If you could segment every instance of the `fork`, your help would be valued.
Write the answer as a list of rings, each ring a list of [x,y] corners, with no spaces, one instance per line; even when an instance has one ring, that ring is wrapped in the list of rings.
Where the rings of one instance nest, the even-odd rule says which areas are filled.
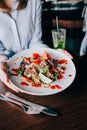
[[[41,112],[39,110],[32,107],[28,105],[26,105],[24,104],[9,98],[2,94],[0,94],[0,98],[1,100],[13,103],[21,107],[22,109],[23,107],[24,112],[28,114],[39,114]]]

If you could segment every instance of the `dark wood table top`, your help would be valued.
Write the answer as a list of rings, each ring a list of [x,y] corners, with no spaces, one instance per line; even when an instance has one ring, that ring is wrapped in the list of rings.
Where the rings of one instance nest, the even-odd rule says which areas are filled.
[[[76,77],[73,83],[65,90],[59,93],[53,95],[45,96],[37,96],[21,93],[15,94],[17,95],[33,102],[49,107],[59,112],[60,114],[59,116],[55,117],[43,114],[42,113],[38,115],[29,115],[25,114],[21,108],[13,104],[5,102],[0,100],[0,130],[87,130],[87,69],[86,67],[87,63],[83,60],[76,58],[75,57],[74,61],[77,71]],[[86,58],[87,60],[87,57]]]

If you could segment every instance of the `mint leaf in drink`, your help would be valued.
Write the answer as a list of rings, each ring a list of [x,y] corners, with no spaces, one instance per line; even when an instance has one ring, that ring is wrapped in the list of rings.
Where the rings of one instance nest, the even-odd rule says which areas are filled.
[[[61,40],[59,40],[58,43],[58,48],[64,49],[64,42]]]

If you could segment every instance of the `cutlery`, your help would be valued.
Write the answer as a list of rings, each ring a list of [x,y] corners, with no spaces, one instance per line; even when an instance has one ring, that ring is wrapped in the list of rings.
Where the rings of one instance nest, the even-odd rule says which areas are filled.
[[[2,94],[0,94],[0,99],[6,101],[13,103],[17,105],[18,105],[24,109],[25,113],[30,114],[37,114],[41,112],[38,111],[34,111],[37,110],[33,108],[28,105],[28,106],[23,104],[19,102],[9,98]]]
[[[7,92],[6,91],[5,96],[11,99],[13,99],[22,103],[30,106],[34,109],[35,109],[40,112],[53,116],[58,116],[58,112],[55,111],[47,107],[45,107],[41,105],[39,105],[37,104],[26,100],[13,94],[9,92]]]
[[[31,107],[32,106],[26,105],[24,104],[9,98],[2,94],[0,94],[0,98],[1,100],[13,103],[23,108],[24,112],[28,114],[39,114],[40,112],[40,111],[36,109]]]

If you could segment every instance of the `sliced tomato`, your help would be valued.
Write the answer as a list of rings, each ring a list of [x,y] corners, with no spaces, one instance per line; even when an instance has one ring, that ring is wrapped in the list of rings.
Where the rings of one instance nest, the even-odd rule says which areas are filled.
[[[24,82],[19,83],[23,86],[28,86],[30,85],[25,82]]]
[[[32,82],[32,80],[24,76],[19,77],[23,80],[30,82]]]
[[[33,62],[31,63],[40,64],[41,60],[37,59],[35,59],[31,61]]]
[[[66,73],[64,72],[64,70],[62,73],[61,71],[61,75]]]
[[[55,85],[51,86],[51,89],[62,89],[62,87],[58,85]]]
[[[58,63],[60,64],[64,64],[65,62],[65,64],[69,62],[65,59],[61,59],[63,60],[59,60]]]
[[[56,85],[57,90],[58,89],[62,89],[62,87],[58,85]]]
[[[32,86],[37,87],[41,87],[41,84],[32,84]]]
[[[18,69],[19,68],[12,68],[12,71],[16,73],[17,75]]]
[[[62,75],[58,76],[58,78],[59,80],[65,78],[63,77],[65,76]]]
[[[52,67],[52,71],[57,72],[58,72],[58,71],[56,67]]]
[[[53,89],[56,89],[56,85],[54,85],[49,88]]]
[[[60,67],[64,70],[68,69],[65,67],[67,66],[65,66]]]
[[[32,56],[34,58],[39,58],[41,56],[37,53],[33,53]]]
[[[24,63],[25,62],[29,63],[30,62],[30,58],[25,57],[24,59]]]

